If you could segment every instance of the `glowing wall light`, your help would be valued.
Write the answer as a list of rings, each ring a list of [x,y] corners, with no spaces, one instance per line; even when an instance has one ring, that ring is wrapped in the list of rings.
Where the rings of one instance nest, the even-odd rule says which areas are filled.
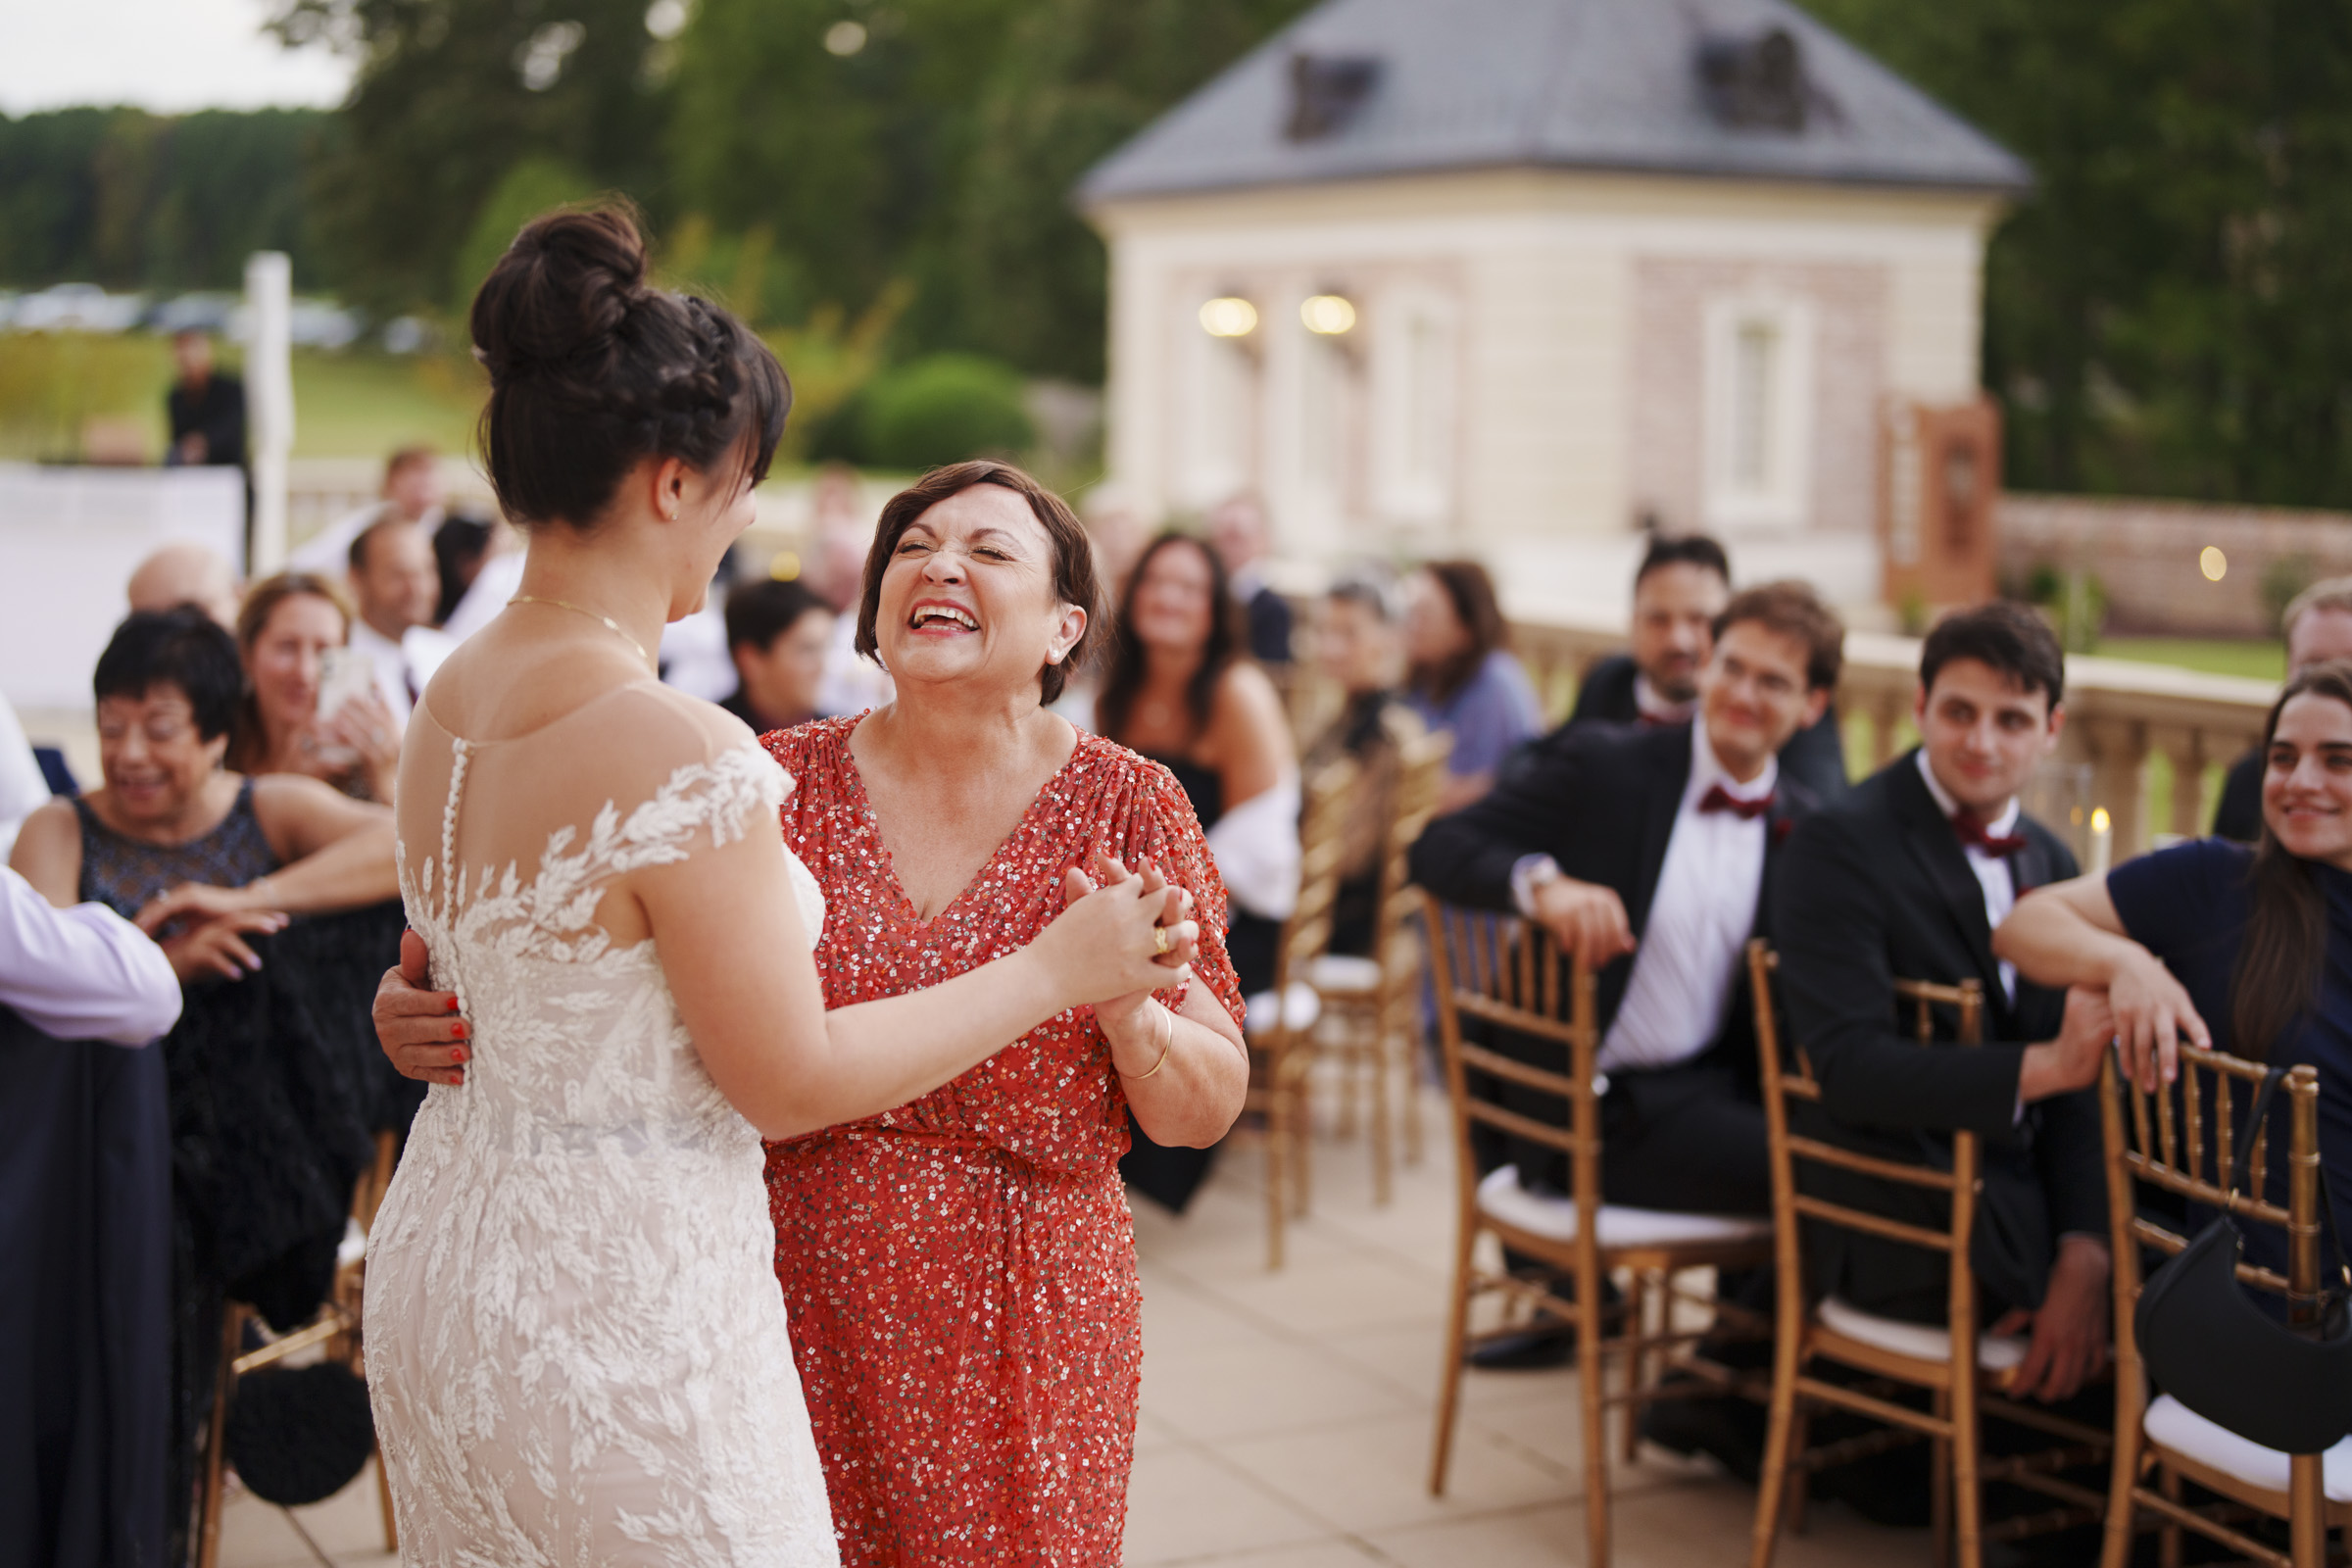
[[[1228,339],[1246,337],[1256,328],[1258,317],[1255,307],[1249,301],[1240,297],[1226,296],[1208,300],[1200,309],[1199,318],[1203,330],[1213,336]]]
[[[2220,582],[2226,574],[2229,565],[2225,554],[2219,547],[2207,546],[2199,553],[2199,570],[2208,581]]]
[[[1356,322],[1357,313],[1351,302],[1343,296],[1332,294],[1322,294],[1305,299],[1300,308],[1300,319],[1307,329],[1320,335],[1333,336],[1345,334],[1352,329]]]

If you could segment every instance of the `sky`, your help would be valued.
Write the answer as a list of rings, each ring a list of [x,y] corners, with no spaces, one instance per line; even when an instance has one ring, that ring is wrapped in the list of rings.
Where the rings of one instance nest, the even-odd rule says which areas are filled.
[[[316,47],[291,52],[260,29],[271,8],[267,0],[0,0],[0,111],[12,115],[72,105],[129,105],[172,114],[195,109],[337,104],[348,86],[353,62]]]

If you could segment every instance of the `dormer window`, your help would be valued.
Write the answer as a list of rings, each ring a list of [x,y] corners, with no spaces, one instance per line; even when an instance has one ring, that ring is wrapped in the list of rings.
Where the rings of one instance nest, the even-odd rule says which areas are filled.
[[[1311,141],[1338,133],[1351,122],[1378,83],[1382,61],[1372,56],[1319,56],[1302,52],[1292,56],[1292,106],[1284,134],[1292,141]]]
[[[1751,37],[1707,37],[1698,44],[1695,63],[1704,96],[1717,121],[1728,127],[1796,133],[1803,131],[1815,93],[1806,75],[1801,50],[1796,37],[1784,27],[1774,25]]]

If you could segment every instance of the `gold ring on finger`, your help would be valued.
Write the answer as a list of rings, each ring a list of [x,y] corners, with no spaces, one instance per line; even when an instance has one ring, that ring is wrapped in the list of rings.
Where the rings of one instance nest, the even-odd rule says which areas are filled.
[[[1154,926],[1153,931],[1154,956],[1164,956],[1172,950],[1166,927]]]

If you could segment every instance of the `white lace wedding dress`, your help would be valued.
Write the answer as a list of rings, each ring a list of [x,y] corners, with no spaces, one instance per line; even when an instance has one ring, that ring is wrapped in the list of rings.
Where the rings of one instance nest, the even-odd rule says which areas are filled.
[[[775,1273],[759,1138],[716,1089],[680,1023],[652,941],[615,947],[594,920],[606,881],[773,826],[789,782],[773,760],[659,688],[627,687],[523,737],[483,745],[449,737],[419,706],[403,773],[401,885],[410,922],[430,946],[434,984],[457,992],[473,1040],[465,1085],[430,1090],[369,1241],[366,1292],[368,1370],[405,1562],[468,1568],[637,1564],[835,1568],[836,1544]],[[619,802],[582,795],[583,777],[612,783],[614,752],[653,760]],[[814,881],[796,858],[790,866],[812,939],[825,912]]]

